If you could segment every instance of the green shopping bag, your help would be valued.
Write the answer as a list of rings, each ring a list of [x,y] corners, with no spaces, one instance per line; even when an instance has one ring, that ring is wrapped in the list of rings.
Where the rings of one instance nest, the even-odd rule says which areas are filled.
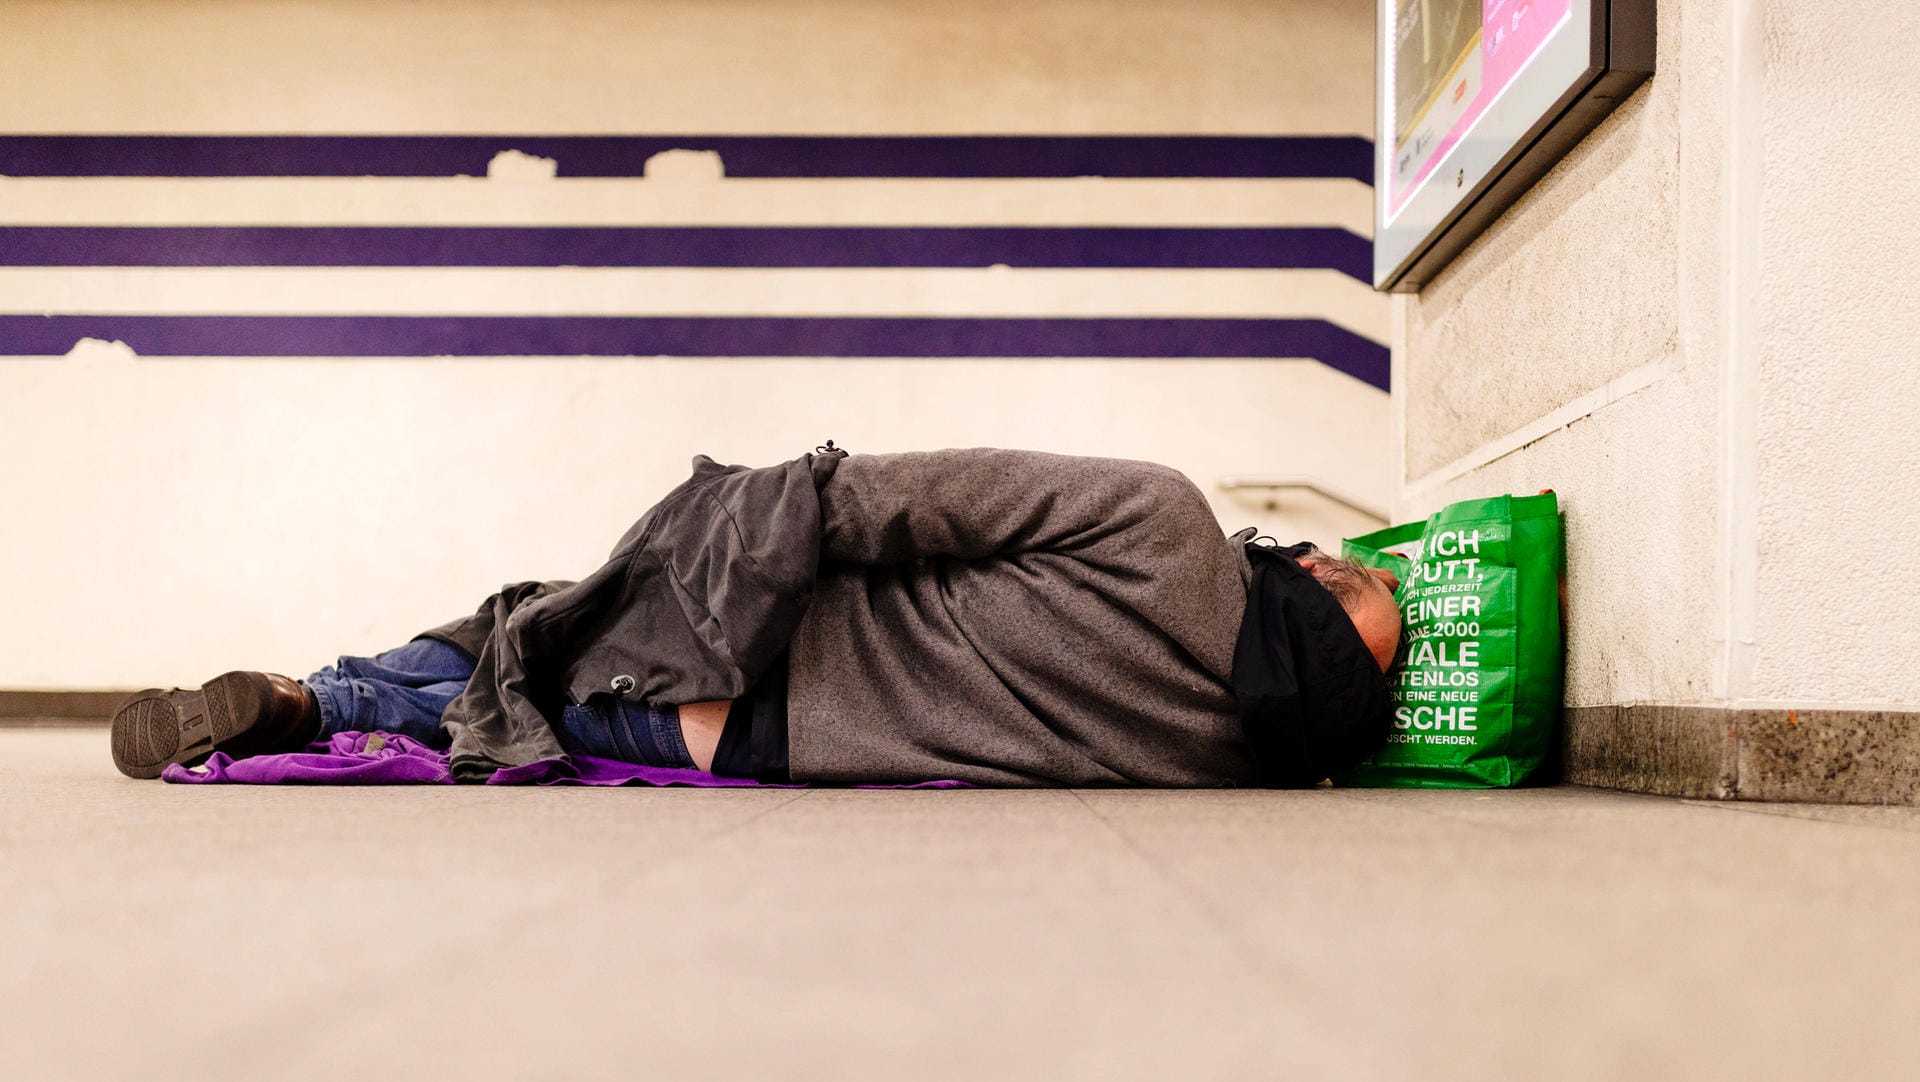
[[[1402,582],[1395,596],[1401,608],[1408,646],[1407,660],[1394,685],[1395,719],[1385,748],[1336,781],[1343,785],[1457,788],[1512,786],[1530,777],[1547,757],[1563,699],[1563,665],[1560,582],[1564,559],[1564,537],[1555,494],[1527,497],[1506,496],[1451,504],[1422,522],[1399,525],[1343,542],[1343,554],[1365,565],[1392,571]]]

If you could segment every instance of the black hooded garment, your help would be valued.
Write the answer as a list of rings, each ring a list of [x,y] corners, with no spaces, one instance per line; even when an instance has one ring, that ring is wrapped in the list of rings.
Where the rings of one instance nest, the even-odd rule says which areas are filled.
[[[1275,786],[1308,786],[1343,772],[1383,747],[1390,730],[1393,705],[1389,682],[1337,599],[1296,561],[1312,546],[1268,547],[1249,542],[1246,551],[1255,571],[1234,660],[1233,683],[1247,740],[1260,769],[1262,783]]]

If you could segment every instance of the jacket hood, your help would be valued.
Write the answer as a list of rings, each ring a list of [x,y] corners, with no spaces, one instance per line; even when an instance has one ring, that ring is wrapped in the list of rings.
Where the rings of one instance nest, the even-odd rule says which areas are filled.
[[[1294,559],[1308,550],[1306,544],[1283,548],[1247,542],[1244,547],[1252,569],[1247,605],[1236,645],[1231,683],[1239,708],[1244,734],[1265,785],[1310,786],[1349,769],[1384,746],[1393,718],[1393,699],[1387,678],[1337,599]]]

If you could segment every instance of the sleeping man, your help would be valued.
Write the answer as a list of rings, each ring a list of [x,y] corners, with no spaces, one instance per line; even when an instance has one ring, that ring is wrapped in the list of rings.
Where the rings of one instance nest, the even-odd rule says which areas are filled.
[[[1327,556],[1308,544],[1281,548],[1222,532],[1203,494],[1179,472],[1153,463],[989,449],[850,456],[828,444],[816,453],[757,470],[696,457],[694,474],[633,524],[604,566],[578,582],[511,583],[466,616],[374,657],[347,657],[301,681],[271,673],[231,671],[194,690],[144,691],[123,702],[112,719],[112,757],[122,773],[146,779],[219,750],[235,757],[305,748],[309,741],[348,731],[399,733],[448,750],[456,781],[484,781],[496,771],[570,754],[766,781],[897,784],[949,778],[986,786],[1148,786],[1311,785],[1356,763],[1384,743],[1392,711],[1387,676],[1402,635],[1391,576]]]

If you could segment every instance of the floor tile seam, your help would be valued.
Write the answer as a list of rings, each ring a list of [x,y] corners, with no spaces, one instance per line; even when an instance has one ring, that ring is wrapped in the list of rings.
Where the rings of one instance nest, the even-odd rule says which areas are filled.
[[[1517,829],[1454,812],[1439,811],[1426,814],[1449,823],[1481,828],[1478,832],[1484,837],[1491,835],[1507,840],[1517,839],[1525,833]],[[1713,811],[1721,802],[1706,801],[1694,802],[1686,798],[1667,797],[1656,794],[1620,793],[1618,795],[1632,798],[1639,803],[1655,802],[1697,810],[1699,815],[1693,818],[1695,822],[1706,822],[1713,819]],[[1414,810],[1386,804],[1402,814],[1403,819],[1418,817],[1421,813]],[[1361,804],[1379,805],[1383,803],[1344,793],[1345,798]],[[1802,818],[1775,814],[1774,819],[1797,819]],[[1881,828],[1891,833],[1902,833],[1895,828]],[[1599,792],[1611,794],[1615,791],[1595,789]],[[1847,824],[1833,823],[1839,827]],[[1597,788],[1580,786],[1575,788]]]
[[[1235,960],[1276,1002],[1277,1008],[1326,1021],[1328,1033],[1339,1030],[1352,1015],[1338,1004],[1329,1011],[1334,995],[1310,995],[1302,991],[1314,979],[1311,965],[1301,965],[1261,937],[1251,933],[1188,878],[1153,857],[1137,839],[1087,801],[1079,791],[1072,791],[1076,799],[1156,876],[1226,942]],[[1367,1060],[1364,1049],[1355,1049],[1351,1078],[1391,1077],[1379,1062]]]
[[[1384,801],[1369,800],[1352,792],[1337,789],[1329,790],[1334,795],[1354,803],[1386,808],[1401,816],[1418,818],[1433,817],[1468,826],[1491,833],[1511,835],[1515,829],[1499,822],[1455,811],[1413,808]],[[1634,798],[1641,803],[1656,801],[1679,807],[1687,806],[1684,800],[1649,794],[1621,793],[1617,795]],[[1609,790],[1595,790],[1600,792],[1613,793]]]
[[[1244,932],[1201,892],[1155,857],[1128,832],[1101,812],[1078,791],[1068,790],[1075,800],[1157,878],[1172,889],[1177,896],[1218,931],[1234,941],[1244,939]]]
[[[1438,819],[1486,833],[1509,835],[1513,832],[1512,828],[1477,817],[1449,810],[1439,810],[1431,808],[1416,808],[1385,801],[1367,799],[1352,792],[1333,789],[1331,795],[1355,804],[1384,809],[1404,819]]]
[[[1069,790],[1077,801],[1141,863],[1206,924],[1225,940],[1235,961],[1277,995],[1309,1010],[1318,1010],[1317,1002],[1280,992],[1295,987],[1301,971],[1268,947],[1260,938],[1249,933],[1244,926],[1189,880],[1159,860],[1125,829],[1102,813],[1077,790]],[[1267,980],[1277,973],[1289,980],[1275,982]]]
[[[1857,827],[1898,834],[1909,834],[1920,832],[1920,815],[1913,826],[1893,826],[1867,820],[1851,821],[1815,815],[1797,814],[1787,810],[1773,810],[1778,804],[1737,800],[1721,801],[1688,799],[1682,801],[1689,806],[1788,820],[1798,822],[1823,824],[1830,827],[1849,828]],[[1842,807],[1846,808],[1873,807],[1909,808],[1908,805],[1803,805],[1809,807]]]
[[[1664,796],[1657,794],[1628,793],[1583,786],[1574,786],[1581,789],[1594,789],[1597,793],[1630,798],[1637,803],[1646,804],[1653,802],[1692,809],[1698,812],[1695,823],[1714,819],[1713,812],[1717,810],[1743,811],[1750,815],[1762,815],[1773,820],[1825,823],[1830,826],[1845,827],[1855,824],[1776,812],[1768,812],[1756,807],[1740,808],[1734,806],[1742,802],[1705,800]],[[1510,838],[1516,835],[1513,830],[1450,812],[1434,812],[1434,816],[1450,822],[1486,826],[1493,832]],[[1879,836],[1890,834],[1911,834],[1917,831],[1874,824],[1859,824],[1875,826]],[[1341,794],[1358,803],[1379,804],[1383,802],[1369,801],[1350,792]],[[1410,811],[1388,804],[1400,811]]]
[[[267,1063],[285,1056],[287,1035],[299,1032],[306,1043],[322,1039],[322,1031],[278,1024],[278,1017],[290,1014],[295,1022],[313,1018],[312,1006],[340,1002],[347,992],[359,1011],[369,1011],[405,995],[404,989],[424,971],[447,968],[472,954],[467,937],[437,940],[420,953],[411,955],[380,972],[347,976],[303,989],[301,993],[265,1012],[227,1039],[236,1061],[247,1062],[245,1042],[256,1036],[276,1047],[253,1049],[268,1054]],[[651,855],[638,856],[601,872],[572,892],[494,914],[475,935],[483,939],[494,930],[509,929],[516,940],[531,930],[548,926],[576,903],[582,889],[596,896],[615,886],[630,887],[705,855],[712,843],[739,832],[810,795],[808,790],[796,790],[786,799],[761,809],[698,839],[696,844],[663,860]]]

